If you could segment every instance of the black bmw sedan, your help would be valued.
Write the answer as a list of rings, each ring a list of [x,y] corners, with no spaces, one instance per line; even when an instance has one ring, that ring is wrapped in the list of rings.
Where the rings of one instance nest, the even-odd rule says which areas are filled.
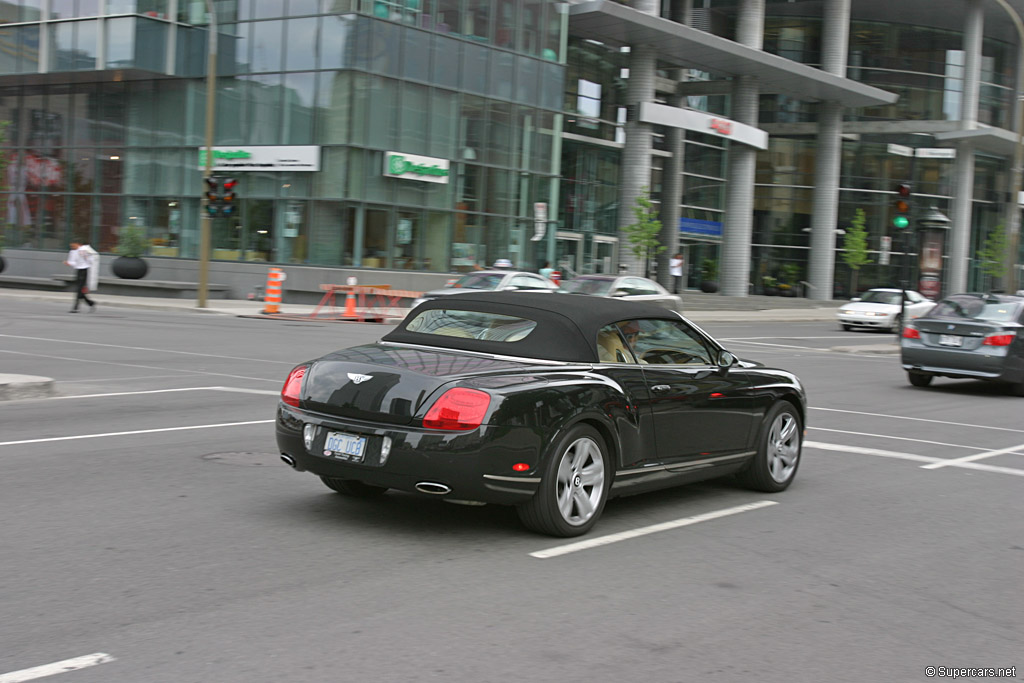
[[[902,365],[912,386],[927,387],[936,376],[964,379],[974,379],[1004,383],[1013,395],[1024,396],[1024,297],[1002,294],[967,293],[952,295],[942,300],[925,315],[907,324],[903,330],[901,342]]]
[[[598,520],[608,498],[728,475],[757,490],[776,493],[789,487],[799,466],[806,413],[806,395],[796,375],[740,360],[681,315],[657,305],[614,300],[526,293],[499,292],[449,296],[422,304],[379,342],[341,350],[296,366],[284,381],[275,429],[282,458],[296,470],[317,474],[329,488],[348,496],[376,496],[393,489],[457,501],[514,505],[527,528],[558,537],[587,533]]]

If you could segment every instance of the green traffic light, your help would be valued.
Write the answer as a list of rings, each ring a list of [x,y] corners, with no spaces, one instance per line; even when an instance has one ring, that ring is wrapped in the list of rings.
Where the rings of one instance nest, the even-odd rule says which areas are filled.
[[[909,221],[907,217],[902,215],[898,215],[893,218],[893,227],[900,229],[904,229],[908,227]]]

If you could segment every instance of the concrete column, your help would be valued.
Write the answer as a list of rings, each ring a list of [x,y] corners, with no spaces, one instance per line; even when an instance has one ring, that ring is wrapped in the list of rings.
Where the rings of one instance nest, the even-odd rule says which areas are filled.
[[[962,142],[957,147],[957,155],[954,168],[956,189],[953,196],[948,250],[949,258],[949,269],[947,280],[943,285],[943,292],[966,292],[968,275],[970,239],[972,230],[973,198],[975,169],[974,150],[970,143]],[[962,130],[976,129],[979,105],[984,13],[983,0],[965,0],[966,11],[963,40],[964,61],[963,86],[960,116]]]
[[[635,223],[634,207],[643,187],[650,187],[652,135],[651,125],[632,120],[625,124],[625,146],[623,150],[620,174],[620,185],[618,223],[620,229]],[[627,84],[627,106],[638,108],[640,103],[653,101],[655,97],[656,51],[649,45],[632,45],[630,55],[629,78]],[[644,275],[644,261],[634,255],[626,232],[620,232],[619,262],[626,265],[630,273]],[[659,12],[659,0],[637,0],[632,6],[638,11],[656,16]]]
[[[726,207],[720,263],[720,290],[723,295],[745,297],[749,292],[750,269],[753,215],[753,201],[756,160],[756,150],[751,147],[730,143]],[[763,48],[764,0],[741,0],[737,20],[737,42],[756,49]],[[732,118],[741,123],[757,126],[759,89],[755,79],[747,75],[735,78],[732,97]]]
[[[663,227],[658,240],[667,248],[657,256],[658,282],[671,291],[674,283],[669,270],[669,258],[679,250],[679,232],[680,204],[683,187],[684,143],[684,134],[680,128],[667,128],[667,141],[668,149],[672,156],[666,159],[663,177],[663,187],[660,217]],[[692,19],[692,0],[673,0],[671,7],[671,20],[688,26]],[[668,100],[671,106],[682,107],[686,99],[674,93]],[[685,81],[688,73],[686,69],[677,69],[672,72],[674,81]]]
[[[830,300],[833,294],[836,247],[836,231],[838,227],[838,210],[842,140],[842,107],[836,102],[822,102],[819,112],[815,169],[815,185],[813,193],[809,265],[807,279],[811,284],[809,299]],[[826,0],[823,10],[822,70],[840,76],[845,76],[847,63],[850,7],[850,0]]]

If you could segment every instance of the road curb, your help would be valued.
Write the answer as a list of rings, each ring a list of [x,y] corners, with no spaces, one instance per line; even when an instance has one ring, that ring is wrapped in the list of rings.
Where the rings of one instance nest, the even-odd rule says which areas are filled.
[[[0,374],[0,401],[9,400],[17,400],[35,398],[43,398],[51,396],[57,393],[54,380],[48,377],[13,374]]]

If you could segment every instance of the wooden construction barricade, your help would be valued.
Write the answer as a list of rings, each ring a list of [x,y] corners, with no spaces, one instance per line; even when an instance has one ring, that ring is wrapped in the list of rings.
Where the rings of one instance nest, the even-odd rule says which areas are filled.
[[[422,292],[407,290],[392,290],[389,285],[351,285],[321,284],[320,289],[325,293],[309,317],[310,319],[367,322],[380,322],[405,313],[408,309],[400,305],[403,299],[414,299],[422,296]],[[343,313],[338,313],[336,299],[339,294],[345,295],[345,307]]]

